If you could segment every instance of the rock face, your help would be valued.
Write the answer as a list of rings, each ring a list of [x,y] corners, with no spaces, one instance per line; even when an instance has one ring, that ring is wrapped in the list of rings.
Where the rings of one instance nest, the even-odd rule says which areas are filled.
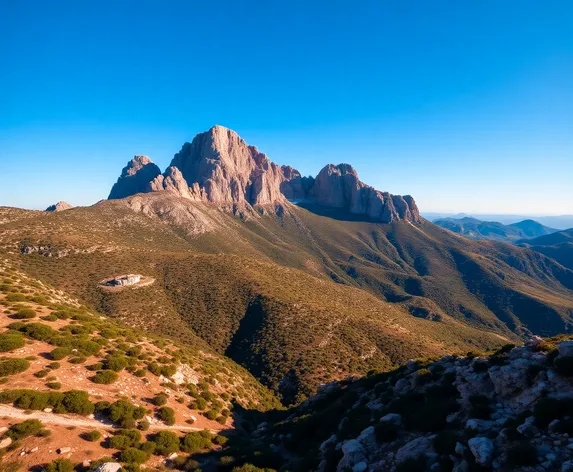
[[[149,183],[155,179],[161,172],[158,166],[153,163],[149,157],[145,156],[135,156],[122,171],[122,174],[112,188],[108,199],[118,199],[127,197],[138,193],[147,192],[149,188]]]
[[[136,156],[128,165],[112,189],[109,198],[123,198],[138,193],[167,191],[189,200],[214,203],[223,205],[280,206],[288,200],[295,202],[307,202],[321,206],[336,208],[379,222],[390,223],[402,220],[419,223],[421,219],[413,198],[409,196],[402,197],[379,191],[361,182],[355,170],[349,164],[328,165],[322,169],[316,178],[302,176],[299,171],[289,166],[279,167],[255,147],[249,145],[233,131],[221,126],[215,126],[209,130],[196,136],[191,143],[185,143],[164,173],[145,156]]]
[[[385,192],[381,192],[365,184],[359,180],[357,172],[348,164],[339,165],[328,165],[321,170],[309,191],[309,197],[321,206],[345,209],[353,214],[365,216],[372,220],[387,223],[402,220],[420,222],[420,215],[412,196],[395,196]]]
[[[46,210],[44,211],[51,212],[57,212],[62,211],[73,208],[73,206],[64,201],[59,201],[59,202],[46,208]]]
[[[184,144],[180,152],[176,154],[170,165],[179,169],[184,179],[190,184],[198,183],[200,188],[204,190],[204,199],[209,202],[216,203],[248,203],[252,205],[272,204],[283,201],[284,197],[280,190],[280,185],[284,178],[281,168],[270,161],[266,155],[258,151],[256,147],[250,146],[233,131],[221,126],[215,126],[208,131],[197,135],[191,143]]]

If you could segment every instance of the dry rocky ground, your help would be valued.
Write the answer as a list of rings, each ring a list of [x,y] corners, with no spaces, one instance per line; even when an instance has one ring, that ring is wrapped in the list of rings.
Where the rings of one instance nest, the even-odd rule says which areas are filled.
[[[211,353],[199,351],[188,352],[178,346],[120,326],[103,316],[93,313],[66,295],[29,278],[6,264],[1,264],[0,273],[0,470],[24,470],[48,467],[54,460],[62,472],[62,460],[69,460],[76,467],[95,468],[99,460],[119,461],[130,470],[136,470],[143,461],[146,468],[177,464],[193,468],[187,453],[221,449],[227,438],[218,434],[234,429],[234,421],[230,412],[235,405],[252,405],[265,400],[241,370],[234,372],[232,366]],[[80,396],[76,406],[70,407],[63,398],[73,392]],[[171,434],[167,439],[177,443],[161,450],[161,434]],[[114,420],[112,409],[117,405],[124,409]],[[89,441],[86,435],[97,430],[101,436]],[[137,436],[137,440],[116,438],[131,434]],[[19,432],[26,424],[31,428],[27,433]]]

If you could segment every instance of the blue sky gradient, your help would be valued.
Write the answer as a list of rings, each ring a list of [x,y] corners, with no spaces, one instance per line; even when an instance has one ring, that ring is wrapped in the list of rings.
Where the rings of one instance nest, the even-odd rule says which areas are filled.
[[[38,209],[60,200],[84,206],[105,198],[125,163],[135,154],[147,154],[163,169],[186,140],[217,123],[232,128],[279,164],[291,164],[305,174],[315,174],[327,163],[351,162],[365,182],[388,192],[413,195],[423,211],[553,214],[573,213],[573,2],[567,0],[397,1],[231,1],[209,2],[175,1],[0,1],[0,58],[0,204]]]

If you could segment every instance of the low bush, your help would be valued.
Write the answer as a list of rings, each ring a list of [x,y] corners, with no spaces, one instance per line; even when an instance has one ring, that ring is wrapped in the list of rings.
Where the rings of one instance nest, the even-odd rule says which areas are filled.
[[[89,379],[96,384],[111,384],[117,381],[119,375],[115,371],[111,370],[102,370],[95,373],[97,374]]]
[[[4,333],[0,335],[0,352],[9,352],[24,347],[26,342],[23,336],[19,334],[13,333]]]
[[[97,411],[101,411],[105,413],[112,422],[126,428],[132,428],[136,426],[135,421],[143,418],[146,412],[145,408],[136,406],[126,399],[121,399],[111,404],[104,402],[99,402],[103,405],[96,404]]]
[[[94,431],[87,432],[82,434],[81,437],[86,440],[91,442],[95,442],[100,440],[102,438],[102,434],[98,431],[96,430],[92,430]]]
[[[198,432],[190,432],[180,439],[180,449],[184,452],[192,454],[200,450],[208,448],[211,446],[211,440],[205,437]]]
[[[20,308],[17,312],[12,315],[11,314],[11,318],[16,319],[31,319],[36,317],[36,311],[30,308]]]
[[[47,465],[43,468],[43,472],[74,472],[74,463],[68,459],[57,459]]]
[[[29,436],[37,434],[42,430],[43,426],[42,422],[38,420],[34,419],[28,419],[21,423],[11,426],[7,432],[6,431],[6,436],[10,437],[14,441],[20,440]]]
[[[164,430],[157,433],[154,437],[153,441],[155,442],[156,446],[155,453],[162,455],[168,455],[179,450],[180,446],[179,438],[174,432]]]
[[[124,369],[129,365],[127,358],[123,356],[114,355],[109,357],[105,360],[105,369],[111,370],[115,372],[119,372]]]
[[[61,360],[68,356],[71,352],[69,348],[59,347],[57,347],[50,352],[50,358],[56,361]]]
[[[175,413],[173,409],[169,407],[161,407],[158,411],[158,417],[167,425],[171,425],[175,424]]]
[[[489,405],[489,399],[485,395],[481,395],[471,395],[469,399],[471,406],[470,413],[470,417],[474,418],[483,419],[489,419],[491,412],[491,408]]]
[[[23,359],[13,358],[0,361],[0,377],[2,377],[19,373],[26,371],[30,366],[29,360]]]
[[[123,450],[120,454],[120,461],[125,463],[132,464],[130,463],[140,464],[144,463],[149,459],[149,455],[145,452],[139,449],[132,447]]]
[[[168,396],[164,393],[159,393],[154,397],[153,402],[156,406],[162,406],[166,404],[168,399]]]
[[[62,384],[58,381],[50,381],[52,382],[48,382],[44,385],[49,388],[54,390],[58,390],[61,389]]]

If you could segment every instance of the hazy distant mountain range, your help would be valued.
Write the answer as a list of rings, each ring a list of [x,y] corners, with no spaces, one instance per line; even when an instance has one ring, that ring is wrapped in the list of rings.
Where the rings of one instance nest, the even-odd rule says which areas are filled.
[[[421,212],[421,216],[431,221],[439,219],[450,218],[458,219],[466,217],[470,217],[485,221],[495,221],[507,225],[530,219],[549,227],[561,230],[573,228],[573,214],[549,216],[518,215],[512,214],[482,214],[474,213],[470,214],[464,213],[426,212]]]
[[[507,225],[494,221],[483,221],[475,218],[467,217],[461,218],[446,218],[434,220],[434,224],[471,239],[480,240],[492,240],[506,242],[513,242],[533,238],[550,234],[559,230],[550,228],[530,219]]]

